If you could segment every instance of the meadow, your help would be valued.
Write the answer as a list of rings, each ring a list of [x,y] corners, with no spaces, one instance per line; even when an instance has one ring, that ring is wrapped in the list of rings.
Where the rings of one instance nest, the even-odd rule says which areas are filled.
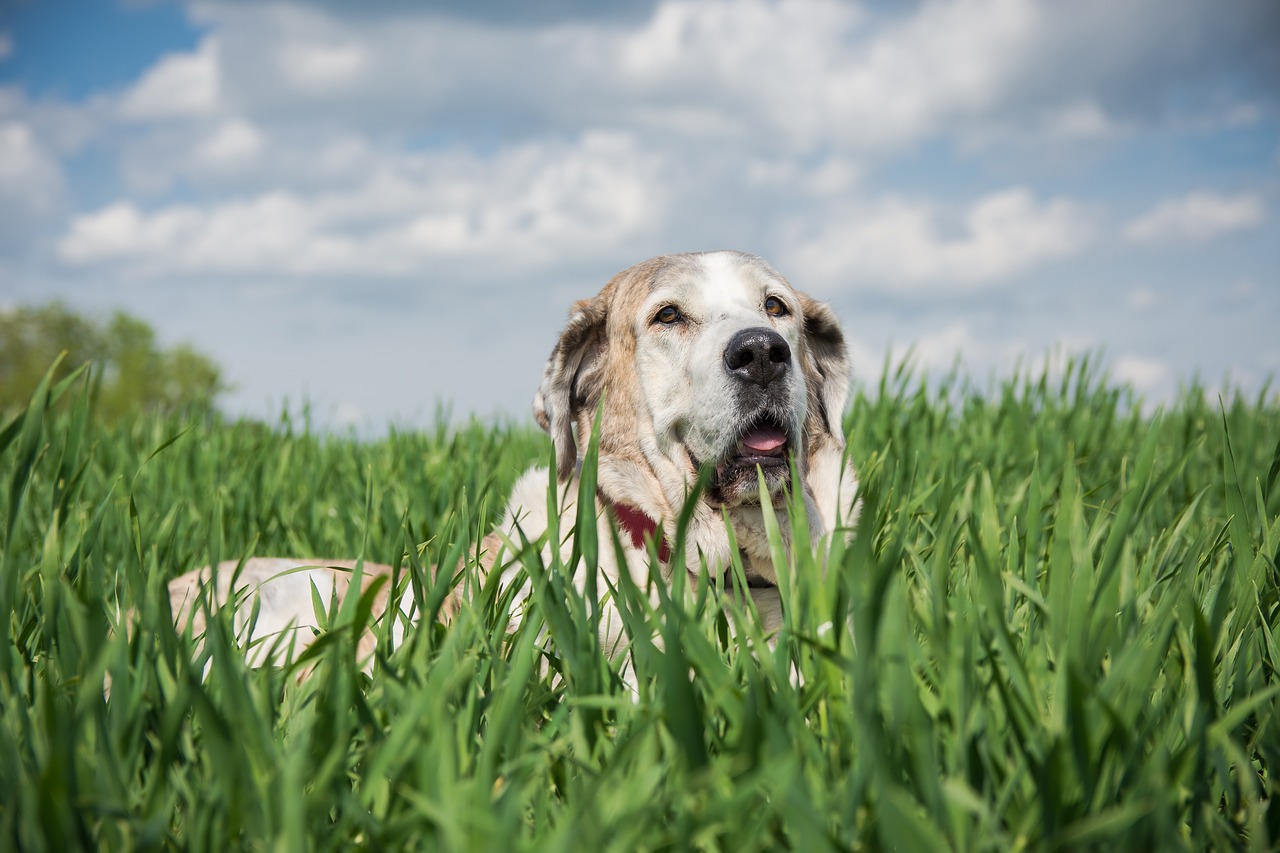
[[[467,564],[521,469],[550,458],[549,441],[526,425],[475,423],[366,440],[320,433],[287,416],[272,424],[154,416],[108,426],[87,403],[78,380],[42,386],[22,413],[0,427],[0,847],[11,849],[245,849],[828,850],[1268,849],[1280,842],[1280,574],[1280,404],[1274,396],[1209,395],[1198,385],[1154,414],[1082,359],[1060,371],[974,385],[961,374],[931,384],[900,368],[857,388],[845,424],[865,495],[858,536],[835,547],[826,566],[803,550],[784,561],[786,621],[773,651],[731,600],[741,631],[728,630],[721,586],[705,577],[691,596],[665,595],[655,608],[634,587],[612,590],[627,617],[639,692],[626,688],[594,639],[595,608],[572,593],[567,565],[542,565],[532,547],[519,558],[535,589],[533,613],[509,632],[506,599],[490,584],[447,627],[425,620],[398,649],[384,642],[368,676],[355,663],[355,637],[369,622],[368,601],[349,598],[310,651],[288,666],[247,669],[226,617],[212,619],[202,647],[171,626],[165,581],[195,566],[252,555],[347,556],[398,565],[422,612],[433,614],[453,583],[474,584],[470,569],[433,578],[429,566]],[[614,543],[580,537],[584,563]]]

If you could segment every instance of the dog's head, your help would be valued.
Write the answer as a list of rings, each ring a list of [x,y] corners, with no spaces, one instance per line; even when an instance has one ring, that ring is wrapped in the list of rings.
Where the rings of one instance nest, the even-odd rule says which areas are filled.
[[[667,516],[703,465],[713,470],[705,501],[717,508],[761,503],[757,470],[762,471],[770,502],[775,502],[790,479],[789,460],[794,457],[803,477],[820,461],[818,456],[834,454],[837,473],[844,442],[839,422],[851,379],[843,335],[831,309],[798,291],[761,259],[734,251],[666,256],[648,261],[617,274],[594,298],[578,302],[547,364],[534,404],[535,418],[554,440],[559,478],[569,479],[577,461],[575,434],[586,437],[601,403],[600,449],[601,487],[608,488],[607,471],[625,471],[629,492],[659,490],[668,506],[654,497],[649,512]]]

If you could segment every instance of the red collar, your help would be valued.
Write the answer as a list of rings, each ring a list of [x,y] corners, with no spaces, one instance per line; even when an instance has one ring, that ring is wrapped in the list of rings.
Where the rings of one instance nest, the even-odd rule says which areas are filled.
[[[602,500],[612,511],[620,529],[628,534],[632,543],[637,549],[644,551],[647,547],[645,541],[646,537],[654,539],[657,544],[657,554],[661,562],[666,563],[670,561],[670,548],[656,521],[637,508],[626,504],[612,502],[601,494]]]

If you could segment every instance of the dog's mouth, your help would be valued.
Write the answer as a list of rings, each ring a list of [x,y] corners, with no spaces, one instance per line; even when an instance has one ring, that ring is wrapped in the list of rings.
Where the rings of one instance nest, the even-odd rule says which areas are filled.
[[[764,415],[751,422],[742,432],[729,455],[719,467],[745,467],[752,468],[756,466],[767,468],[786,465],[790,439],[786,426],[776,418],[770,415]]]
[[[760,499],[757,487],[760,474],[764,477],[766,491],[770,494],[785,487],[792,441],[787,425],[775,415],[765,413],[751,420],[741,432],[727,455],[717,464],[709,486],[708,497],[713,504],[731,505],[744,501],[755,501]]]
[[[686,443],[684,447],[694,474],[705,466],[713,466],[708,484],[707,499],[714,505],[735,505],[744,501],[757,501],[758,476],[764,474],[766,491],[771,494],[787,487],[790,458],[794,443],[791,427],[779,415],[766,411],[756,415],[740,430],[727,452],[714,462],[701,460]]]

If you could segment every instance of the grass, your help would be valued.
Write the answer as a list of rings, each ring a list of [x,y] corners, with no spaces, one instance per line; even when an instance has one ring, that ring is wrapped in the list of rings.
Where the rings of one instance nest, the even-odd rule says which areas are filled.
[[[1211,400],[1197,387],[1155,416],[1080,360],[1056,378],[1027,375],[980,390],[955,377],[927,389],[908,371],[886,372],[877,388],[859,388],[846,422],[866,501],[860,535],[822,572],[810,553],[796,554],[784,571],[788,619],[773,653],[754,630],[727,631],[717,588],[705,584],[690,603],[666,596],[655,609],[632,587],[614,590],[632,629],[638,696],[623,687],[593,638],[594,610],[566,585],[567,567],[520,556],[536,590],[534,613],[512,634],[499,590],[487,586],[451,627],[424,624],[399,648],[381,647],[371,679],[354,664],[354,638],[369,617],[355,601],[334,615],[312,658],[287,668],[246,669],[226,618],[212,619],[202,651],[170,626],[164,582],[179,572],[220,559],[257,555],[352,556],[396,564],[427,611],[444,591],[423,566],[456,565],[497,517],[516,474],[550,455],[543,436],[524,427],[472,425],[365,441],[312,434],[303,423],[193,423],[155,417],[106,428],[71,386],[40,389],[23,414],[0,430],[0,619],[0,848],[504,849],[1266,849],[1280,841],[1280,641],[1277,560],[1280,537],[1280,407],[1273,398]],[[137,613],[132,633],[112,631],[127,609]],[[317,676],[298,684],[296,666],[316,664]],[[578,544],[588,561],[604,546],[585,539]]]

